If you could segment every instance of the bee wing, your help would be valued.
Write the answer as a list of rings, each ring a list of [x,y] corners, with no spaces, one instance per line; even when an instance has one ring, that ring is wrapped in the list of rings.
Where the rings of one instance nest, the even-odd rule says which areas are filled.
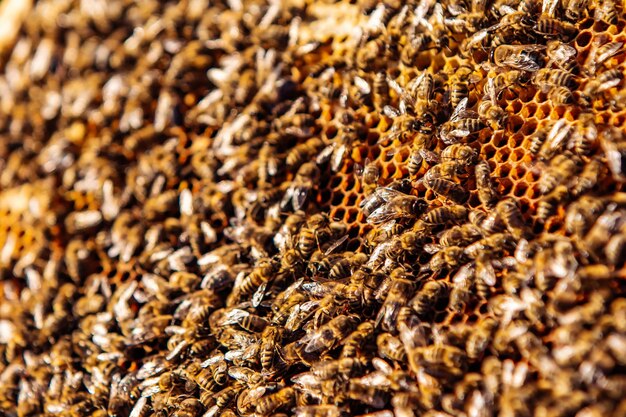
[[[332,331],[329,329],[324,329],[313,334],[312,334],[304,350],[306,354],[307,353],[311,353],[319,351],[327,347],[332,340]]]
[[[367,95],[371,93],[371,87],[369,83],[364,79],[358,76],[354,76],[354,83],[357,88],[363,94]]]
[[[303,207],[307,197],[310,189],[310,185],[299,185],[295,187],[293,193],[292,204],[295,211],[299,211]]]
[[[349,237],[349,235],[345,235],[332,244],[325,252],[324,254],[327,255],[331,254],[336,249],[344,243]]]
[[[355,162],[354,168],[355,174],[357,177],[361,177],[364,171],[364,166],[360,164],[356,163]]]
[[[316,162],[319,166],[329,161],[336,147],[336,143],[334,143],[327,146],[319,152],[316,158]]]
[[[253,307],[257,307],[261,304],[262,300],[265,295],[265,291],[268,284],[268,282],[263,282],[255,292],[252,298],[252,303]]]
[[[554,17],[556,8],[557,8],[559,1],[560,0],[543,0],[542,3],[542,14],[545,14],[550,17]]]
[[[473,275],[474,271],[474,265],[470,262],[461,267],[455,274],[452,280],[454,285],[460,288],[465,288],[468,286],[469,278]]]
[[[519,54],[513,54],[507,57],[503,61],[504,65],[524,70],[533,72],[538,70],[542,67],[530,56],[531,55],[518,53]],[[527,45],[523,47],[525,51],[532,52],[540,50],[545,48],[545,46],[533,45]]]
[[[342,144],[337,148],[335,148],[332,154],[331,163],[331,169],[335,172],[339,171],[343,163],[345,155],[348,151],[348,144]]]
[[[406,105],[414,106],[415,102],[413,97],[408,93],[406,89],[401,86],[394,80],[387,76],[387,81],[390,87],[397,93],[401,100],[400,104],[402,114],[406,113]],[[424,72],[421,76],[423,78],[425,74]],[[402,107],[402,106],[404,106],[404,111]]]
[[[222,321],[223,326],[224,325],[230,325],[239,323],[240,320],[250,314],[247,311],[235,308],[225,313],[224,321]]]
[[[476,263],[475,272],[476,276],[483,281],[486,285],[490,286],[494,286],[496,282],[495,270],[491,262],[492,261],[484,260],[484,261]]]
[[[385,105],[383,108],[383,114],[390,118],[395,118],[400,116],[401,115],[400,111],[396,108],[390,105]]]
[[[460,118],[461,114],[466,111],[468,100],[467,96],[461,100],[460,101],[454,110],[451,116],[450,117],[450,121],[454,121]]]
[[[439,244],[430,243],[424,245],[423,249],[426,253],[433,254],[440,252],[443,248],[443,246]]]
[[[622,50],[623,42],[611,42],[602,46],[602,52],[595,57],[596,64],[600,64],[607,60],[618,53],[618,52]]]

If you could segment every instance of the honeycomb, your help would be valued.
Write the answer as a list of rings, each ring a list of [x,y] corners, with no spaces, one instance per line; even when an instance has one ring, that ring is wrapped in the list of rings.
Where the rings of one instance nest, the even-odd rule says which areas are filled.
[[[609,0],[402,1],[277,1],[41,0],[33,2],[4,1],[0,13],[12,24],[0,37],[0,415],[192,416],[404,417],[497,416],[626,416],[626,290],[624,268],[626,257],[626,149],[625,26],[622,4]]]

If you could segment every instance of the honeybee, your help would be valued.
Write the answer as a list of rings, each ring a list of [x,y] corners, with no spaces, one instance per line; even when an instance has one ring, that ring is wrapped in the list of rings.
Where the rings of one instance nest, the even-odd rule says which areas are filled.
[[[372,103],[372,88],[369,82],[365,79],[356,75],[353,80],[356,88],[356,101],[366,106],[370,107]],[[380,111],[383,109],[376,106],[377,110]]]
[[[493,80],[494,89],[496,98],[499,99],[503,91],[515,86],[526,84],[530,79],[529,73],[525,71],[521,70],[514,70],[508,69],[504,71],[497,74]]]
[[[467,98],[469,95],[469,88],[467,78],[472,73],[472,69],[468,66],[464,65],[459,67],[449,81],[450,85],[450,103],[452,108],[456,109],[463,98]]]
[[[626,143],[623,139],[623,133],[616,128],[605,128],[599,135],[601,145],[605,153],[607,164],[610,171],[613,177],[616,181],[622,182],[626,181],[626,177],[624,174],[624,157],[626,154]]]
[[[493,332],[498,324],[496,320],[490,317],[488,317],[480,321],[467,338],[466,347],[467,356],[471,359],[478,359],[486,350],[490,342]]]
[[[451,115],[449,120],[441,126],[439,134],[442,140],[445,144],[450,145],[459,142],[460,139],[480,130],[485,126],[476,112],[467,110],[468,97],[461,99]]]
[[[575,48],[558,40],[552,40],[547,43],[546,53],[549,59],[549,60],[546,66],[548,68],[554,65],[564,71],[572,71],[576,65],[576,59],[577,52]]]
[[[557,104],[572,104],[574,97],[570,89],[566,87],[559,86],[557,87],[552,87],[549,91],[548,96],[550,100]]]
[[[387,82],[386,75],[384,72],[377,72],[374,78],[373,85],[373,99],[374,105],[377,111],[381,112],[386,104],[390,102],[389,93],[389,86]]]
[[[290,408],[295,402],[296,391],[291,387],[286,387],[277,392],[262,397],[257,401],[256,408],[256,413],[262,416],[268,415],[279,409]]]
[[[548,217],[555,213],[558,205],[567,201],[567,200],[570,195],[568,187],[564,185],[560,185],[555,188],[549,193],[543,196],[539,201],[537,205],[537,218],[544,222],[548,219]]]
[[[614,87],[618,86],[621,82],[623,78],[623,74],[621,68],[613,68],[615,69],[608,70],[602,73],[595,78],[588,81],[583,91],[582,99],[589,101],[601,93],[609,90]]]
[[[576,32],[576,28],[573,24],[545,15],[539,17],[534,28],[535,32],[541,35],[548,37],[554,36],[562,38],[564,40],[569,40]]]
[[[430,270],[437,272],[442,270],[455,268],[463,264],[466,260],[463,248],[456,246],[450,246],[441,249],[430,259],[429,266]]]
[[[552,87],[565,87],[569,89],[575,88],[577,83],[570,71],[558,69],[541,68],[533,75],[533,81],[539,88],[549,89]]]
[[[373,224],[378,224],[394,220],[416,217],[424,210],[426,204],[422,199],[387,187],[378,187],[372,195],[363,200],[362,205],[366,205],[369,200],[375,198],[379,198],[384,200],[381,206],[377,208],[367,216],[367,222]]]
[[[597,69],[609,59],[622,51],[622,48],[624,44],[623,42],[608,42],[598,47],[598,43],[602,38],[600,37],[593,41],[593,45],[592,50],[587,59],[584,66],[584,70],[588,75],[592,76],[596,74]]]
[[[437,343],[429,346],[417,347],[414,352],[418,363],[422,364],[426,372],[436,376],[458,376],[463,373],[465,358],[465,353],[460,349],[453,346]]]
[[[442,196],[458,204],[463,204],[469,197],[468,191],[461,185],[447,179],[437,177],[433,175],[428,175],[428,171],[424,178],[426,186],[437,194]]]
[[[355,173],[360,179],[362,189],[364,189],[365,195],[369,195],[376,188],[378,180],[380,176],[380,170],[375,162],[370,161],[369,158],[366,158],[364,167],[357,164],[355,167]]]
[[[341,417],[345,416],[343,409],[335,405],[330,405],[324,404],[322,405],[315,405],[299,406],[294,409],[294,417]]]
[[[492,123],[493,130],[503,127],[505,121],[507,117],[507,113],[497,104],[497,97],[498,93],[493,78],[489,78],[485,84],[484,89],[485,96],[478,106],[478,115],[487,122]]]
[[[421,168],[423,160],[422,151],[419,146],[412,146],[410,155],[408,160],[407,167],[408,171],[411,176],[416,176]]]
[[[357,323],[357,318],[354,316],[341,315],[334,318],[319,328],[318,330],[307,335],[297,343],[298,347],[303,348],[305,354],[317,353],[324,353],[332,348],[349,334],[353,330]]]
[[[517,203],[514,199],[508,198],[500,201],[496,206],[496,211],[504,223],[510,233],[517,238],[528,238],[530,232],[523,219],[523,216]]]
[[[570,153],[564,153],[553,158],[548,169],[544,170],[540,178],[538,185],[539,190],[542,194],[546,194],[553,190],[558,185],[564,183],[566,179],[570,178],[577,174],[581,167],[582,163],[580,158]]]
[[[480,160],[475,166],[476,189],[478,193],[478,197],[480,201],[485,207],[492,208],[496,203],[499,197],[499,195],[494,186],[491,177],[490,167],[488,161]]]
[[[236,281],[233,289],[227,300],[227,305],[229,306],[236,305],[241,296],[250,295],[262,284],[271,281],[280,268],[280,264],[278,261],[270,259],[262,259],[257,264],[253,270],[246,276],[238,282]]]
[[[614,0],[601,0],[594,2],[595,8],[594,15],[594,19],[597,20],[603,21],[610,24],[615,24],[619,18],[620,15],[617,4]]]
[[[299,167],[292,184],[287,190],[281,204],[282,207],[286,207],[290,201],[295,212],[303,208],[310,191],[315,188],[319,180],[320,175],[320,171],[316,164],[312,162],[306,162]]]
[[[444,206],[433,209],[424,214],[421,218],[425,223],[432,225],[436,225],[443,224],[451,222],[460,222],[467,218],[467,210],[464,206],[458,205],[453,205],[451,206]]]
[[[382,333],[378,335],[376,343],[377,343],[379,355],[384,358],[399,362],[404,362],[406,358],[406,352],[401,340],[389,333]]]
[[[383,330],[388,331],[394,330],[396,321],[400,307],[404,306],[414,291],[415,287],[413,282],[405,279],[395,279],[392,283],[389,291],[379,311],[376,321],[376,325],[377,327],[380,323]]]
[[[410,301],[409,305],[418,315],[422,315],[426,314],[430,311],[443,299],[449,294],[450,287],[446,281],[427,281],[424,285]]]
[[[340,357],[347,357],[351,358],[356,357],[360,350],[362,350],[368,340],[374,336],[375,326],[372,321],[365,321],[358,325],[356,329],[345,338],[341,343],[343,346]]]
[[[540,53],[547,48],[543,45],[500,45],[490,51],[490,59],[491,63],[499,67],[508,67],[520,70],[533,72],[539,70],[542,66],[542,58]]]
[[[452,144],[452,145],[445,147],[442,151],[440,156],[442,161],[455,161],[464,166],[470,166],[476,163],[478,159],[478,153],[471,147],[467,145],[463,144]]]
[[[563,7],[565,17],[570,20],[575,21],[579,21],[583,16],[587,9],[588,0],[565,0]]]
[[[445,247],[450,246],[463,246],[471,243],[481,238],[482,234],[479,228],[470,223],[453,227],[443,231],[439,237],[440,244]]]

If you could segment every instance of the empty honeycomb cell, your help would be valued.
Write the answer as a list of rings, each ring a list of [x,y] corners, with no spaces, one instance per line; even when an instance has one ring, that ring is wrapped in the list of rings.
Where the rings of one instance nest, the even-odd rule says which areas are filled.
[[[364,165],[366,160],[368,157],[369,150],[367,146],[360,146],[352,148],[352,159],[356,162],[362,165]]]
[[[496,153],[495,157],[497,161],[502,162],[507,162],[511,153],[510,149],[506,147],[502,148],[500,148]]]
[[[510,178],[504,177],[500,177],[498,191],[500,195],[508,195],[511,191],[513,187],[513,183]]]
[[[344,208],[340,207],[336,207],[331,211],[331,215],[333,219],[341,220],[344,219],[346,210]]]
[[[515,148],[511,153],[509,159],[512,162],[516,162],[522,160],[526,154],[524,150],[521,148]]]
[[[338,206],[342,204],[343,200],[343,194],[338,190],[332,192],[331,203],[332,206]]]
[[[497,148],[500,148],[507,145],[507,140],[504,136],[503,132],[496,132],[492,137],[490,143]]]
[[[616,115],[612,118],[611,123],[613,125],[617,127],[623,127],[626,123],[626,114],[622,113],[617,115]]]
[[[514,132],[518,132],[524,124],[524,120],[522,117],[518,116],[510,116],[507,122],[507,127],[509,131]]]
[[[396,165],[392,163],[388,163],[390,164],[385,164],[382,169],[381,173],[384,178],[392,178],[396,171]]]
[[[482,204],[477,194],[475,192],[471,194],[469,199],[467,203],[470,207],[475,208],[480,207]]]
[[[359,195],[353,192],[349,193],[347,193],[344,200],[344,205],[350,207],[355,206],[359,197]]]
[[[567,120],[571,122],[577,120],[580,114],[580,108],[575,106],[569,106],[568,108],[567,106],[564,116]]]
[[[550,114],[550,117],[555,120],[561,119],[564,116],[565,112],[565,107],[563,106],[557,106],[553,108]]]
[[[406,162],[410,155],[410,150],[406,147],[404,147],[395,153],[394,158],[395,162],[399,164],[402,164]]]
[[[348,175],[343,181],[341,186],[341,190],[347,193],[351,191],[355,188],[356,183],[355,179],[353,175]]]
[[[359,210],[355,208],[352,208],[348,209],[344,218],[345,223],[352,223],[356,221],[359,213]],[[347,204],[348,207],[351,204]]]
[[[375,130],[370,130],[367,137],[367,142],[369,146],[373,146],[377,144],[381,138],[381,134]]]
[[[518,91],[518,93],[517,98],[523,103],[530,103],[534,101],[535,99],[536,92],[534,88],[530,86],[527,87],[522,89]]]
[[[550,104],[548,103],[543,103],[538,109],[535,114],[536,119],[544,119],[548,118],[551,112],[552,108]]]
[[[528,186],[525,182],[521,181],[517,181],[519,182],[516,182],[513,188],[513,195],[516,197],[522,197],[526,194],[528,190]]]
[[[607,30],[609,26],[609,24],[603,21],[598,20],[594,23],[593,27],[593,31],[596,35],[601,34]]]
[[[323,133],[325,138],[328,140],[331,140],[337,135],[338,131],[337,127],[333,124],[328,124],[324,129]]]
[[[511,170],[511,164],[507,163],[498,163],[494,171],[494,175],[497,177],[503,178],[508,177]]]
[[[509,111],[513,113],[518,114],[522,109],[524,104],[523,104],[522,100],[518,99],[516,99],[510,103],[507,109]]]
[[[341,184],[343,180],[344,179],[340,176],[334,176],[332,177],[331,177],[329,186],[333,189],[337,189]]]
[[[535,113],[538,106],[534,103],[526,103],[524,107],[521,110],[519,114],[521,115],[524,120],[528,121],[528,118],[533,117]]]
[[[576,38],[575,42],[576,46],[580,49],[582,49],[588,46],[591,41],[593,37],[593,33],[590,31],[582,31]]]
[[[485,157],[484,158],[489,160],[492,159],[496,152],[496,148],[492,145],[488,143],[483,146],[481,150],[481,154]]]

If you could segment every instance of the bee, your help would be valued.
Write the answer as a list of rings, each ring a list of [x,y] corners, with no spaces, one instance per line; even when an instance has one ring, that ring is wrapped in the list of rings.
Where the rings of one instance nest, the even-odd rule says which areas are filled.
[[[575,68],[577,52],[575,48],[558,40],[552,40],[547,43],[546,54],[549,60],[546,66],[548,68],[554,65],[560,69],[566,71],[571,71]]]
[[[256,289],[258,289],[261,284],[271,281],[280,268],[280,264],[278,261],[269,259],[264,259],[259,261],[253,270],[238,283],[236,283],[230,295],[228,296],[227,305],[231,306],[236,304],[240,297],[254,293]]]
[[[483,320],[479,321],[478,325],[470,333],[467,339],[466,348],[467,356],[471,359],[478,359],[485,351],[489,345],[493,332],[498,324],[496,320],[490,317],[488,317]]]
[[[475,165],[475,170],[476,186],[480,202],[486,207],[493,208],[499,197],[498,193],[495,188],[491,179],[489,162],[482,160]]]
[[[497,97],[498,93],[493,78],[489,78],[485,84],[484,89],[485,96],[478,106],[478,113],[479,117],[490,123],[493,121],[492,128],[497,129],[503,126],[507,116],[507,113],[497,104]]]
[[[576,31],[575,25],[549,16],[543,15],[539,17],[534,28],[535,32],[546,37],[551,37],[553,36],[562,38],[564,40],[569,40],[575,35]]]
[[[324,380],[334,379],[338,377],[345,380],[349,379],[357,374],[362,372],[364,368],[364,361],[361,359],[353,357],[347,357],[328,361],[318,362],[311,367],[311,372],[316,376]]]
[[[481,238],[482,234],[479,228],[470,223],[467,223],[462,225],[449,228],[443,231],[439,237],[439,242],[443,247],[454,246],[463,246],[471,243]]]
[[[614,87],[620,84],[623,78],[623,74],[621,68],[614,68],[606,71],[594,78],[589,80],[583,91],[583,98],[588,101],[599,94],[609,90]]]
[[[418,216],[424,210],[426,203],[422,199],[393,189],[388,187],[378,187],[373,194],[363,200],[362,205],[367,205],[370,200],[376,198],[384,199],[382,205],[377,208],[367,216],[367,222],[371,224],[378,224],[394,220],[410,218]]]
[[[445,144],[449,145],[457,143],[460,139],[465,137],[480,130],[485,126],[476,112],[467,110],[468,97],[461,100],[451,115],[449,121],[443,124],[440,129],[440,137]]]
[[[533,75],[533,82],[539,87],[565,87],[571,90],[577,86],[576,80],[569,70],[541,68]]]
[[[294,410],[294,417],[344,417],[345,415],[343,409],[335,405],[328,405],[324,404],[322,405],[309,405],[296,407]]]
[[[315,188],[320,178],[320,171],[316,164],[312,162],[306,162],[299,167],[292,184],[287,190],[281,204],[282,207],[286,207],[290,201],[295,212],[302,209],[311,190]]]
[[[365,79],[356,75],[354,78],[354,84],[356,87],[356,101],[364,106],[371,107],[372,101],[372,88],[369,82]],[[378,111],[382,111],[382,106],[380,109],[376,107]]]
[[[596,2],[594,2],[595,8],[594,19],[599,21],[603,21],[610,24],[615,24],[618,20],[620,15],[617,4],[614,0],[599,0]]]
[[[439,303],[449,295],[450,288],[447,282],[443,281],[428,281],[423,286],[411,300],[408,305],[420,316],[424,315],[434,310]]]
[[[357,164],[355,168],[355,173],[359,178],[366,195],[369,195],[376,188],[380,174],[380,170],[376,163],[369,160],[369,158],[366,158],[364,167]]]
[[[467,98],[469,95],[469,87],[467,79],[471,74],[472,70],[469,66],[463,65],[456,70],[454,75],[450,79],[450,103],[452,108],[456,109],[463,98]]]
[[[374,105],[377,111],[382,112],[384,106],[390,102],[389,91],[389,86],[387,82],[386,75],[384,72],[377,72],[374,78],[373,85],[373,99]]]
[[[624,174],[624,157],[626,154],[626,142],[623,141],[623,135],[617,128],[607,128],[601,132],[599,138],[606,157],[607,165],[614,179],[619,182],[624,182],[626,178]]]
[[[572,104],[574,97],[570,89],[566,87],[558,86],[556,87],[552,87],[549,91],[548,96],[550,100],[557,104]]]
[[[354,358],[365,346],[368,340],[373,337],[375,329],[375,325],[370,319],[358,325],[356,329],[349,334],[341,343],[343,347],[341,352],[340,357],[345,358]]]
[[[564,13],[565,17],[570,20],[575,22],[581,20],[585,13],[586,13],[588,0],[565,0],[563,5]]]
[[[456,246],[451,246],[443,248],[434,255],[429,262],[429,269],[435,272],[448,269],[453,269],[463,264],[466,260],[463,248]]]
[[[517,238],[529,238],[529,231],[523,219],[523,217],[517,202],[511,198],[507,198],[500,201],[496,206],[496,211],[504,223],[509,232]]]
[[[603,180],[607,173],[606,165],[597,157],[593,157],[585,166],[580,175],[572,180],[573,185],[571,191],[572,198],[576,198],[589,191],[593,190],[595,186]]]
[[[469,194],[463,186],[447,179],[441,178],[427,173],[424,178],[426,186],[437,194],[442,196],[458,204],[463,204],[469,198]]]
[[[291,387],[286,387],[277,392],[262,397],[257,401],[256,408],[256,414],[263,416],[269,415],[279,409],[290,408],[295,402],[296,391]]]
[[[538,70],[542,67],[542,57],[540,53],[547,47],[540,45],[500,45],[490,51],[490,62],[498,67],[518,69],[518,70],[534,72]]]
[[[478,153],[471,147],[467,145],[461,144],[453,144],[444,148],[441,153],[441,160],[445,162],[446,161],[455,161],[464,166],[470,166],[476,163],[478,159]]]
[[[317,353],[323,353],[331,349],[344,338],[349,335],[352,330],[356,327],[357,322],[357,318],[354,316],[339,315],[322,326],[316,331],[309,334],[302,339],[297,343],[298,347],[303,348],[305,354]]]
[[[378,335],[376,342],[378,348],[378,352],[381,357],[385,358],[402,363],[406,360],[406,352],[404,346],[400,340],[396,337],[389,333],[382,333]]]
[[[358,49],[356,56],[356,64],[359,69],[367,72],[380,70],[382,65],[379,61],[380,57],[385,55],[385,43],[383,37],[378,38],[370,41]]]
[[[586,74],[591,76],[595,75],[598,68],[608,60],[617,54],[622,52],[624,43],[622,42],[608,42],[600,46],[598,44],[602,38],[598,37],[593,43],[592,51],[587,58],[584,67]]]
[[[417,146],[413,146],[407,163],[407,167],[408,171],[411,176],[416,176],[420,170],[422,166],[423,158],[421,151],[423,150]]]
[[[565,202],[568,198],[570,194],[567,186],[563,185],[559,185],[549,193],[541,198],[538,203],[537,208],[537,218],[542,221],[545,222],[549,216],[555,213],[556,209],[558,205]]]
[[[451,222],[455,223],[463,221],[467,216],[467,210],[464,206],[458,205],[453,205],[449,206],[444,206],[433,209],[424,214],[421,219],[426,223],[432,225],[436,225],[445,224]]]
[[[457,376],[462,375],[465,361],[465,352],[458,348],[450,345],[446,345],[439,343],[435,344],[416,348],[414,353],[417,358],[417,362],[424,366],[426,372],[436,376],[449,376],[447,375]]]
[[[282,331],[278,326],[270,325],[263,330],[261,338],[260,355],[260,362],[262,367],[265,371],[269,370],[272,366],[279,341],[282,336]]]
[[[557,156],[551,160],[550,165],[542,174],[538,183],[538,188],[541,193],[545,195],[554,189],[558,185],[564,183],[566,179],[570,178],[577,174],[582,164],[582,160],[578,157],[569,153],[564,153]]]
[[[413,292],[415,287],[413,282],[405,279],[395,279],[392,283],[389,291],[379,311],[376,321],[376,325],[377,327],[380,323],[383,330],[388,331],[394,331],[396,321],[400,307],[405,305]]]
[[[479,296],[484,299],[488,299],[491,293],[491,289],[496,283],[496,275],[493,264],[489,258],[487,253],[482,253],[475,257],[474,274],[476,291]]]

